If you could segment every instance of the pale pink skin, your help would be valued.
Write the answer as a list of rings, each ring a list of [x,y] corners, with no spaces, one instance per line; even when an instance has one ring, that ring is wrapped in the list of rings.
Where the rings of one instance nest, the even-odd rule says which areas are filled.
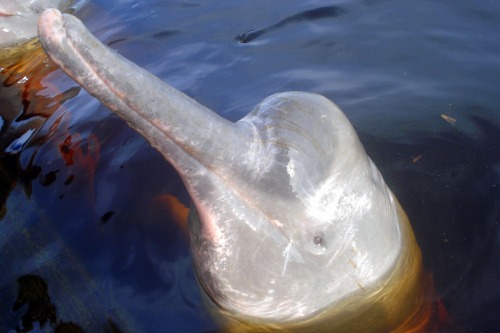
[[[94,38],[80,21],[70,15],[62,15],[58,10],[47,10],[40,16],[39,29],[40,40],[47,53],[63,70],[149,141],[178,171],[193,200],[197,213],[190,223],[191,243],[195,268],[200,283],[210,298],[221,307],[234,314],[259,321],[284,322],[306,320],[349,298],[371,290],[394,269],[404,246],[397,203],[372,161],[367,156],[354,130],[341,110],[334,104],[320,95],[301,92],[286,92],[268,97],[236,124],[228,121],[114,52]]]

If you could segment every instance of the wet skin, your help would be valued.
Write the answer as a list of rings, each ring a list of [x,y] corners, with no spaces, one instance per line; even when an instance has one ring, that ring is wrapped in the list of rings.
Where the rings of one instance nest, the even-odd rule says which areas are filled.
[[[55,10],[47,10],[41,16],[38,29],[42,45],[53,61],[69,75],[148,140],[177,169],[195,204],[190,216],[190,238],[196,274],[209,303],[224,317],[224,325],[232,331],[244,331],[256,328],[265,331],[277,330],[355,332],[386,332],[406,328],[406,319],[418,311],[424,292],[420,252],[405,214],[375,166],[366,154],[352,126],[338,107],[320,95],[302,92],[289,92],[272,95],[258,105],[246,116],[233,124],[114,52],[96,40],[78,19]]]

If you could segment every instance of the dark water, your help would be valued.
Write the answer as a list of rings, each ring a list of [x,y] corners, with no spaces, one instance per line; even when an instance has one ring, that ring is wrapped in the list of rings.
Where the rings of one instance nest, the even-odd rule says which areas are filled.
[[[438,293],[459,329],[469,332],[500,332],[500,291],[500,1],[300,1],[157,1],[91,1],[77,14],[104,43],[227,118],[237,121],[266,96],[279,91],[300,90],[321,93],[337,103],[353,123],[366,149],[409,215],[428,270],[432,271]],[[87,332],[207,332],[215,329],[200,301],[184,231],[164,204],[165,194],[174,195],[188,207],[190,199],[172,168],[131,129],[57,70],[45,74],[44,83],[78,95],[66,101],[42,124],[38,133],[18,154],[4,154],[0,161],[6,212],[0,223],[0,332],[14,332],[27,306],[13,312],[17,291],[16,278],[33,273],[46,280],[51,303],[55,304],[58,319],[75,322]],[[50,100],[59,94],[45,88],[37,94]],[[3,127],[2,147],[9,145],[21,129],[7,138]],[[0,107],[5,111],[23,107],[8,105],[4,96]]]

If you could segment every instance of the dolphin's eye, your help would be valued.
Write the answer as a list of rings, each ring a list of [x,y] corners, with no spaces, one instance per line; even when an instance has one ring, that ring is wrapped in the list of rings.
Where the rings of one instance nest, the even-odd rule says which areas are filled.
[[[324,242],[323,241],[322,237],[318,236],[314,236],[313,241],[315,245],[320,245]]]

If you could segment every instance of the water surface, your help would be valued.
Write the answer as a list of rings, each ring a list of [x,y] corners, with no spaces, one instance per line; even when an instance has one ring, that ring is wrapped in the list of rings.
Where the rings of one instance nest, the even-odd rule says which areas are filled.
[[[498,332],[500,303],[500,155],[499,151],[500,109],[500,3],[493,1],[284,1],[107,1],[90,1],[77,14],[104,43],[230,120],[240,119],[265,97],[279,91],[298,90],[320,93],[335,101],[351,120],[368,152],[409,215],[427,267],[433,274],[438,293],[457,326],[451,331]],[[209,332],[215,328],[203,306],[192,270],[187,237],[167,203],[173,196],[189,207],[189,198],[175,172],[141,137],[57,69],[39,73],[43,88],[29,110],[55,105],[50,116],[36,118],[37,134],[15,154],[4,150],[31,127],[34,118],[21,115],[27,103],[13,103],[17,94],[2,86],[0,105],[2,114],[19,114],[19,121],[2,127],[2,190],[7,208],[0,223],[0,331],[14,332],[26,307],[13,312],[19,276],[35,273],[47,282],[51,302],[56,306],[58,319],[77,323],[87,332],[112,331],[118,327],[125,332]]]

